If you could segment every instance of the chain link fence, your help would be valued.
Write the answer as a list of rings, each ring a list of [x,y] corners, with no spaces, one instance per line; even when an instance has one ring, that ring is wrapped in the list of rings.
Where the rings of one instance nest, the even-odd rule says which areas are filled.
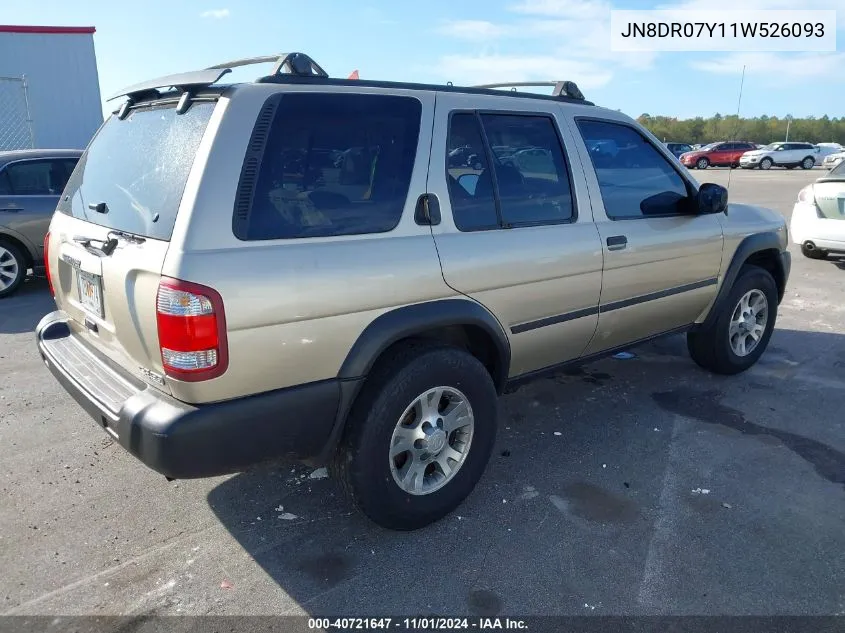
[[[20,77],[0,77],[0,151],[30,148],[34,148],[34,136],[30,112],[26,76]]]

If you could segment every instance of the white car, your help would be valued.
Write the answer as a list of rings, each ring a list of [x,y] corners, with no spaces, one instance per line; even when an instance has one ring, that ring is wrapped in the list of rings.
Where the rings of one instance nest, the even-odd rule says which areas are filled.
[[[824,165],[824,160],[827,156],[845,151],[845,148],[837,144],[827,143],[820,143],[815,146],[819,148],[819,152],[815,155],[816,161],[816,165]]]
[[[781,166],[790,169],[800,166],[804,169],[812,169],[816,164],[816,159],[821,150],[816,146],[810,143],[788,142],[777,142],[767,145],[762,149],[754,150],[744,153],[739,160],[740,167],[747,169],[759,168],[767,170],[774,166]]]
[[[829,253],[845,253],[845,162],[841,162],[827,174],[801,190],[798,195],[798,199],[793,209],[790,226],[790,233],[793,243],[800,246],[803,255],[812,259],[825,259]]]
[[[834,168],[838,166],[845,158],[845,151],[838,152],[826,155],[822,163],[823,167],[829,170]]]

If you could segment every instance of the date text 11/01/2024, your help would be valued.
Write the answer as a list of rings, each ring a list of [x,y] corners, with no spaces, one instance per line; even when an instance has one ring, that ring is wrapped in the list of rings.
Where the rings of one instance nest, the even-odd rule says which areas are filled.
[[[825,27],[824,23],[774,22],[735,22],[731,23],[717,22],[628,22],[619,34],[624,38],[698,38],[702,37],[721,38],[731,37],[736,38],[822,38],[825,34]]]
[[[472,618],[418,617],[408,618],[309,618],[308,629],[327,631],[378,630],[401,630],[405,631],[428,630],[438,631],[443,630],[526,630],[528,627],[524,620],[509,618],[488,617]]]

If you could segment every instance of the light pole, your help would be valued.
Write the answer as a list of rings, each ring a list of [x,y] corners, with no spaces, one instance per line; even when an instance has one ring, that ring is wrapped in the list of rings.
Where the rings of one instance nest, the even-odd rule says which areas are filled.
[[[786,119],[787,121],[787,125],[785,142],[788,142],[789,130],[792,118],[791,115],[787,115]]]

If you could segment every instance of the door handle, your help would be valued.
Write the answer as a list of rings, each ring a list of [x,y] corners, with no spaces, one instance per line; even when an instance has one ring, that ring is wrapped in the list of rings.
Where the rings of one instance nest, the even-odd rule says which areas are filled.
[[[606,239],[606,243],[609,250],[621,250],[627,247],[627,237],[623,235],[619,236],[611,236]]]
[[[0,211],[4,212],[13,213],[17,213],[22,211],[24,210],[20,207],[16,206],[6,206],[8,207],[4,207],[0,208]]]

